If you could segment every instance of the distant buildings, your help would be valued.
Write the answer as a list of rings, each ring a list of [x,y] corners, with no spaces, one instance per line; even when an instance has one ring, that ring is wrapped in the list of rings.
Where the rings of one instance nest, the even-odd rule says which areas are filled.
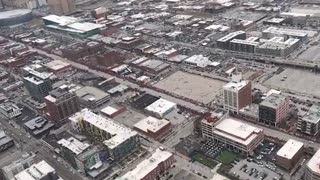
[[[303,133],[314,136],[318,134],[320,129],[320,106],[316,105],[313,105],[309,110],[303,117],[299,117],[297,127],[298,130]]]
[[[277,153],[276,156],[276,160],[277,164],[288,171],[292,170],[299,162],[299,161],[303,155],[304,150],[304,146],[303,143],[300,142],[292,139],[289,139],[281,148]]]
[[[304,176],[304,180],[320,180],[320,170],[319,166],[320,156],[320,148],[312,157],[306,165],[306,167]]]
[[[98,107],[99,106],[105,103],[110,100],[110,94],[107,93],[97,88],[89,86],[87,86],[75,91],[77,97],[79,98],[81,103],[87,107],[92,108]]]
[[[174,103],[164,99],[160,98],[145,108],[145,111],[158,118],[162,118],[169,113],[175,109],[177,105]]]
[[[239,113],[239,110],[246,106],[251,104],[252,100],[251,91],[252,91],[251,82],[247,80],[243,80],[240,78],[242,78],[240,74],[238,75],[233,75],[232,77],[232,81],[223,86],[223,97],[224,109],[225,109],[231,112],[238,113]]]
[[[259,145],[264,139],[264,133],[262,129],[243,123],[235,119],[229,118],[227,118],[216,124],[213,130],[212,131],[212,136],[210,137],[209,133],[205,135],[207,139],[212,140],[217,142],[221,142],[227,145],[227,148],[233,151],[241,153],[245,155],[249,155],[254,153],[253,152]]]
[[[47,113],[48,117],[52,122],[57,123],[60,121],[64,120],[80,110],[80,104],[79,99],[74,92],[70,92],[70,90],[67,85],[63,85],[58,88],[51,91],[49,95],[45,97],[45,101],[47,108]]]
[[[134,129],[156,140],[160,140],[170,131],[172,127],[170,121],[169,121],[165,119],[157,119],[153,117],[150,116],[138,122],[134,125]]]
[[[282,121],[285,121],[289,114],[289,99],[286,97],[282,95],[278,94],[272,94],[269,96],[263,101],[259,104],[259,122],[263,123],[268,125],[277,127]]]
[[[156,150],[152,155],[150,158],[146,159],[139,164],[132,170],[128,172],[121,177],[116,179],[119,180],[149,180],[160,179],[161,175],[163,175],[171,166],[175,161],[174,158],[173,154],[169,152],[164,150],[156,149]]]
[[[30,154],[26,153],[27,154],[23,154],[21,158],[16,161],[15,161],[8,165],[1,168],[3,176],[4,176],[5,180],[11,180],[13,179],[15,175],[24,170],[30,167],[35,163],[36,163],[37,159],[36,155],[34,153]]]
[[[80,133],[84,132],[89,135],[98,140],[103,141],[104,145],[107,147],[109,155],[113,160],[117,160],[121,159],[125,157],[136,149],[140,144],[138,133],[116,122],[111,119],[103,117],[94,113],[87,109],[82,109],[81,111],[75,114],[69,118],[73,131]]]
[[[43,72],[39,72],[31,68],[26,68],[24,69],[28,74],[23,78],[23,82],[31,97],[38,101],[43,102],[45,96],[47,96],[52,89],[52,83],[50,78],[52,74],[51,73]]]
[[[47,0],[47,2],[51,12],[54,14],[59,15],[68,14],[74,12],[76,9],[75,0]]]
[[[36,164],[34,164],[30,167],[20,172],[14,176],[13,180],[56,180],[60,179],[56,172],[54,168],[50,166],[47,162],[43,160]]]
[[[14,142],[12,138],[6,135],[4,131],[0,129],[0,152],[4,151],[13,146],[14,144]]]
[[[21,115],[21,111],[19,107],[14,104],[10,103],[2,103],[0,106],[0,111],[6,118],[10,119],[18,116]]]

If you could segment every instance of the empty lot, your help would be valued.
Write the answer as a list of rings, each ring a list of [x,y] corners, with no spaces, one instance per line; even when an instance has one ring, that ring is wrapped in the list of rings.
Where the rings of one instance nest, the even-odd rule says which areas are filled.
[[[158,88],[163,89],[170,92],[174,94],[180,95],[206,104],[210,102],[214,99],[216,95],[220,94],[222,88],[225,83],[221,81],[207,78],[200,76],[179,71],[175,73],[164,79],[156,84],[154,85]]]

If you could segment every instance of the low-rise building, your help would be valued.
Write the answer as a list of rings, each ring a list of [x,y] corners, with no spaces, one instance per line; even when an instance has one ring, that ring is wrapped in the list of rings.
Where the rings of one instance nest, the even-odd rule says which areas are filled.
[[[66,75],[70,73],[71,73],[72,68],[71,64],[58,60],[55,60],[50,62],[46,64],[45,63],[45,67],[47,67],[49,71],[56,75],[58,78],[62,78]]]
[[[0,152],[4,151],[13,146],[14,144],[14,142],[12,138],[6,135],[4,131],[0,129]]]
[[[151,104],[145,108],[145,111],[158,118],[162,118],[169,113],[174,110],[177,106],[176,104],[167,100],[161,98]]]
[[[28,132],[32,135],[36,137],[40,137],[47,133],[49,131],[54,128],[54,124],[50,122],[46,119],[42,117],[38,116],[40,117],[37,117],[28,121],[29,122],[24,123],[24,126]]]
[[[150,116],[138,122],[134,125],[134,129],[141,133],[146,135],[156,140],[160,140],[170,131],[172,127],[170,121],[169,121],[165,119],[158,119]]]
[[[143,161],[139,164],[132,170],[128,172],[121,177],[116,180],[149,180],[160,179],[161,175],[163,175],[171,166],[175,161],[174,158],[173,154],[169,152],[164,150],[156,149],[156,150],[152,155],[151,157]]]
[[[108,106],[104,108],[100,111],[101,113],[109,118],[112,118],[126,111],[127,110],[125,106],[116,106],[112,105],[114,106]]]
[[[97,88],[89,86],[87,86],[80,89],[75,92],[76,94],[79,98],[81,103],[85,105],[86,107],[93,108],[97,107],[105,103],[110,100],[110,94],[107,93]]]
[[[308,162],[306,165],[305,173],[304,176],[304,180],[320,180],[320,169],[319,165],[320,159],[320,148],[312,157]]]
[[[15,175],[13,179],[14,180],[59,180],[60,178],[57,174],[54,168],[47,163],[47,162],[43,160],[36,164],[34,164],[30,167]]]
[[[217,124],[213,130],[213,132],[212,137],[208,137],[208,139],[213,140],[217,142],[221,142],[227,145],[227,148],[233,151],[241,153],[245,155],[249,155],[254,153],[253,152],[259,145],[264,139],[264,134],[263,129],[258,128],[241,122],[238,120],[231,118],[226,118]]]
[[[290,171],[293,167],[297,165],[302,156],[304,151],[304,147],[303,143],[292,139],[289,139],[281,148],[277,153],[276,156],[276,160],[277,164],[288,171]]]
[[[18,116],[21,115],[21,111],[19,107],[14,104],[10,103],[5,103],[0,105],[0,111],[6,118],[10,119]]]
[[[125,157],[134,151],[140,144],[138,133],[126,127],[111,119],[103,117],[94,113],[88,109],[82,109],[81,111],[75,114],[69,118],[73,131],[80,133],[84,132],[89,135],[98,140],[102,141],[107,148],[110,157],[115,161],[121,159]]]

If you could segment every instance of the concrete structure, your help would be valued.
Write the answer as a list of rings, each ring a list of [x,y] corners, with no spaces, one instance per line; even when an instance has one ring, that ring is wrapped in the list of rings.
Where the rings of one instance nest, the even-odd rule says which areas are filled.
[[[209,118],[205,118],[201,120],[201,129],[202,137],[206,139],[211,139],[213,136],[213,131],[214,127],[218,120],[218,118],[217,117],[211,118],[213,117],[207,117]]]
[[[54,124],[53,124],[46,119],[40,116],[38,117],[37,117],[28,121],[29,122],[24,123],[24,126],[29,133],[34,136],[38,138],[39,138],[45,134],[50,130],[54,128]]]
[[[50,78],[52,74],[52,73],[43,72],[39,72],[31,68],[24,68],[28,74],[23,78],[23,80],[25,87],[28,91],[31,97],[38,101],[43,102],[45,96],[47,96],[52,89],[52,83]]]
[[[59,178],[54,168],[50,166],[47,162],[43,160],[36,164],[34,164],[30,167],[19,173],[14,176],[13,180],[58,180]]]
[[[104,108],[100,111],[101,113],[109,118],[112,118],[122,113],[123,112],[125,112],[127,110],[125,106],[118,106],[116,107],[112,106],[108,106]]]
[[[67,14],[74,12],[76,9],[75,0],[47,0],[47,2],[51,12],[54,14],[60,15]]]
[[[154,102],[145,108],[145,111],[155,116],[155,117],[162,118],[167,114],[169,113],[176,108],[177,105],[174,103],[164,99],[160,98],[160,99]]]
[[[15,10],[7,11],[0,12],[0,27],[3,26],[8,26],[23,23],[29,21],[33,18],[32,13],[32,11],[28,9],[19,9]]]
[[[71,64],[58,60],[55,60],[50,62],[46,64],[45,63],[45,67],[47,67],[49,71],[56,75],[58,78],[62,78],[66,75],[70,73],[71,73],[72,68]]]
[[[236,51],[238,51],[250,53],[255,53],[256,51],[256,49],[260,43],[258,40],[259,40],[259,38],[253,37],[243,40],[241,39],[234,39],[230,41],[229,50]]]
[[[308,162],[306,165],[305,173],[304,178],[304,180],[320,180],[320,169],[319,165],[320,159],[320,148],[312,157]]]
[[[264,139],[264,136],[263,129],[257,128],[253,126],[243,123],[235,119],[230,118],[226,118],[216,125],[213,131],[213,136],[207,138],[218,142],[226,143],[227,147],[227,148],[233,151],[241,153],[245,155],[249,155],[254,153],[253,152],[259,145]]]
[[[165,119],[157,119],[153,117],[150,116],[138,122],[134,125],[134,129],[141,133],[146,135],[156,140],[161,140],[171,129],[172,128],[171,125],[170,121],[169,121]]]
[[[316,105],[313,105],[309,110],[303,117],[299,117],[298,121],[297,128],[300,132],[313,136],[315,136],[319,133],[320,127],[320,106]]]
[[[161,176],[163,174],[168,170],[175,161],[174,158],[173,154],[167,151],[156,149],[157,150],[153,153],[151,157],[143,161],[139,164],[132,170],[128,172],[121,177],[116,180],[150,180],[159,179]]]
[[[31,167],[35,162],[36,164],[37,159],[36,155],[33,153],[26,153],[21,155],[23,156],[19,159],[15,161],[8,165],[1,168],[3,176],[4,176],[5,180],[10,180],[14,178],[14,176],[27,168]]]
[[[12,103],[4,103],[0,105],[0,111],[6,118],[11,119],[20,115],[21,115],[21,111],[19,107]]]
[[[274,37],[282,37],[286,40],[290,38],[299,39],[302,41],[303,41],[307,40],[308,36],[308,34],[306,33],[295,31],[297,30],[286,29],[274,27],[270,27],[262,31],[262,37],[268,39],[270,39]]]
[[[257,45],[256,51],[257,53],[269,55],[273,56],[277,56],[286,57],[300,46],[302,42],[302,40],[295,38],[276,37],[272,37],[271,39],[266,40],[258,46]]]
[[[304,146],[303,143],[292,139],[289,139],[281,148],[277,153],[276,156],[276,160],[277,164],[288,171],[289,171],[299,163],[299,161],[303,155],[304,150]]]
[[[110,100],[110,95],[107,93],[97,88],[89,86],[87,86],[80,89],[75,92],[78,97],[79,98],[81,103],[87,107],[94,108],[99,106],[105,103]]]
[[[13,146],[14,144],[14,142],[12,138],[6,135],[4,131],[0,129],[0,152],[4,151]]]
[[[49,120],[55,123],[57,123],[66,119],[72,115],[80,110],[80,104],[79,99],[74,92],[70,92],[70,90],[67,85],[63,85],[58,88],[50,92],[50,95],[46,96],[45,99],[47,113]]]
[[[227,84],[223,86],[223,95],[224,109],[225,109],[231,112],[238,113],[240,109],[246,106],[251,104],[252,100],[251,91],[251,82],[247,80],[242,80],[242,78],[241,74],[237,74],[239,75],[232,75],[232,81]]]
[[[233,39],[237,39],[244,40],[246,39],[246,32],[244,31],[237,31],[235,32],[229,33],[229,34],[217,40],[217,47],[223,49],[229,49],[230,45],[230,43]]]
[[[279,14],[279,16],[285,18],[285,22],[294,26],[311,26],[316,27],[320,25],[320,11],[317,7],[307,6],[299,6],[291,8],[289,12],[283,12]],[[316,2],[319,3],[319,1]]]
[[[277,127],[282,121],[285,121],[289,114],[289,99],[286,97],[282,95],[278,94],[272,94],[269,96],[263,101],[259,104],[259,122],[263,123],[268,125]]]
[[[111,119],[102,117],[103,116],[98,115],[87,109],[82,109],[81,111],[75,114],[69,118],[73,131],[80,133],[83,132],[103,142],[106,147],[107,147],[109,155],[113,160],[117,160],[121,159],[125,157],[132,152],[138,147],[140,143],[138,133],[116,122]]]

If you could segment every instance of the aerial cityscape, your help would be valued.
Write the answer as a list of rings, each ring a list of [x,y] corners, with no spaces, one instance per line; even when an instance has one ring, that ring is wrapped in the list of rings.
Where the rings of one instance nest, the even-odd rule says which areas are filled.
[[[0,180],[320,180],[320,0],[97,0],[0,0]]]

